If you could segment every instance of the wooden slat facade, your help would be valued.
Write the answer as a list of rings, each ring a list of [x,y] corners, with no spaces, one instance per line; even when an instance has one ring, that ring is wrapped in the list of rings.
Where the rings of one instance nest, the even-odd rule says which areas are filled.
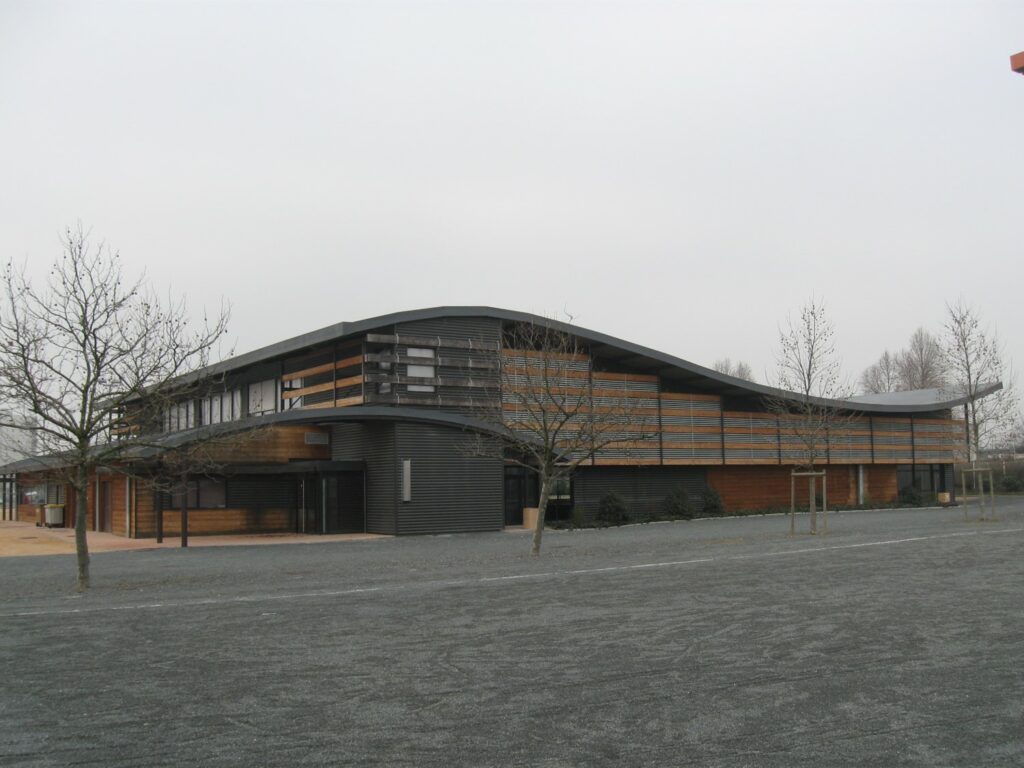
[[[662,391],[662,382],[655,376],[595,371],[586,355],[572,355],[554,366],[554,375],[545,381],[539,374],[536,352],[504,349],[504,354],[511,363],[503,378],[513,391],[503,393],[503,411],[510,426],[520,425],[527,431],[538,410],[528,402],[541,402],[549,394],[562,403],[590,402],[589,414],[609,414],[611,418],[629,416],[629,423],[615,425],[613,434],[621,436],[621,441],[600,450],[591,462],[596,465],[780,465],[791,466],[806,461],[807,445],[802,436],[806,433],[797,416],[776,415],[768,412],[724,410],[721,397],[709,394]],[[817,465],[914,464],[952,463],[962,443],[963,422],[955,419],[851,416],[839,419],[814,439]]]

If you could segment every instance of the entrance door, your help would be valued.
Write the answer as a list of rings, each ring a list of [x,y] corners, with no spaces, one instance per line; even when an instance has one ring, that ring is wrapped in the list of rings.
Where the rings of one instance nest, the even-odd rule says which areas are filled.
[[[111,487],[110,481],[99,481],[99,525],[98,530],[104,532],[112,532],[112,510]]]
[[[504,477],[504,492],[505,526],[521,526],[523,522],[523,507],[536,507],[539,500],[539,494],[536,473],[520,466],[506,466]]]
[[[322,504],[321,533],[363,533],[366,529],[364,495],[364,481],[362,472],[341,472],[322,475]]]

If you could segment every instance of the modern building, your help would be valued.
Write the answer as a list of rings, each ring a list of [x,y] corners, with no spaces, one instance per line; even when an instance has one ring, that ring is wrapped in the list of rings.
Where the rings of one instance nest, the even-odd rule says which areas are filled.
[[[696,501],[707,487],[717,490],[729,511],[789,506],[792,468],[801,458],[785,415],[766,403],[798,402],[797,395],[728,376],[672,356],[597,332],[520,312],[486,307],[438,307],[337,324],[214,364],[189,379],[212,383],[201,395],[185,398],[162,411],[161,439],[167,447],[184,446],[210,434],[250,436],[224,448],[216,472],[196,473],[185,491],[163,492],[146,475],[156,458],[150,454],[98,471],[90,483],[88,528],[133,537],[154,537],[159,520],[166,535],[177,534],[182,500],[189,506],[189,533],[268,532],[367,532],[396,535],[496,530],[522,522],[522,509],[537,504],[534,474],[498,456],[471,451],[470,438],[500,428],[481,416],[483,405],[509,400],[508,361],[535,358],[539,352],[507,347],[516,327],[545,326],[573,336],[580,348],[563,373],[600,402],[628,404],[624,434],[632,440],[597,451],[556,494],[560,507],[593,517],[602,496],[614,490],[638,516],[660,507],[668,494],[681,487]],[[894,502],[901,488],[913,486],[924,492],[953,492],[952,465],[963,440],[964,424],[951,414],[966,398],[929,390],[820,402],[844,417],[829,431],[817,463],[827,473],[829,504],[848,505]],[[17,480],[20,520],[40,520],[40,502],[69,502],[64,524],[73,525],[71,492],[30,459],[0,469]]]

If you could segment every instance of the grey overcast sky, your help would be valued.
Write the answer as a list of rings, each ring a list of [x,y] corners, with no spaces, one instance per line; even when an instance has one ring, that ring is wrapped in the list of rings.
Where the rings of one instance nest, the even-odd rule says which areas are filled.
[[[231,301],[237,353],[342,320],[441,304],[486,304],[553,315],[567,309],[581,325],[708,364],[724,355],[749,362],[760,377],[771,365],[778,323],[813,294],[829,307],[847,371],[854,378],[886,348],[901,347],[919,324],[939,331],[946,301],[963,296],[997,327],[1017,365],[1024,365],[1020,295],[1024,286],[1024,77],[1011,73],[1007,57],[1024,48],[1024,2],[859,0],[573,3],[541,2],[0,2],[0,255],[41,267],[59,253],[59,231],[79,220],[120,251],[130,269],[145,269],[155,285],[186,294],[195,308]]]

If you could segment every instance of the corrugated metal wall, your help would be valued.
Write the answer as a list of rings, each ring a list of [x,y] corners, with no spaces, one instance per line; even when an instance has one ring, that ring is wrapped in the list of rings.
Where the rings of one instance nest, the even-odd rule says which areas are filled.
[[[390,423],[338,424],[332,427],[332,459],[338,461],[365,461],[366,513],[366,529],[368,533],[396,534],[396,517],[397,489],[395,478],[395,425]]]
[[[445,533],[500,530],[503,526],[503,462],[500,458],[478,457],[467,454],[467,436],[459,430],[430,425],[400,423],[395,425],[397,437],[397,449],[393,479],[396,489],[401,489],[402,460],[411,460],[412,482],[410,502],[398,502],[398,534],[429,533]]]
[[[707,486],[706,472],[703,468],[679,467],[599,467],[581,467],[574,476],[573,489],[574,507],[582,512],[585,519],[592,521],[596,518],[601,498],[611,492],[618,494],[625,502],[630,520],[647,519],[653,514],[662,512],[666,498],[676,487],[683,486],[696,510],[701,508],[701,495]]]
[[[471,376],[477,386],[471,387],[443,385],[437,387],[435,404],[442,409],[464,412],[472,409],[462,404],[448,404],[445,400],[475,399],[484,402],[489,397],[496,397],[499,387],[499,379],[497,369],[488,370],[483,367],[472,367],[473,362],[495,365],[497,360],[496,346],[501,341],[501,322],[495,318],[472,317],[448,317],[396,325],[395,332],[398,336],[435,337],[439,340],[436,355],[455,364],[436,366],[435,375],[439,377],[462,377]],[[481,342],[481,349],[454,348],[445,345],[444,340]],[[395,350],[400,354],[406,353],[407,345],[398,345]],[[398,373],[406,374],[405,365],[398,365]],[[425,400],[431,400],[431,395],[422,395]],[[416,393],[407,393],[407,397],[416,397]],[[399,391],[403,391],[405,387],[399,386]]]
[[[443,339],[478,340],[495,344],[501,340],[501,321],[494,318],[474,317],[441,317],[439,318],[396,325],[395,332],[400,335],[404,334],[420,336],[437,336]]]

